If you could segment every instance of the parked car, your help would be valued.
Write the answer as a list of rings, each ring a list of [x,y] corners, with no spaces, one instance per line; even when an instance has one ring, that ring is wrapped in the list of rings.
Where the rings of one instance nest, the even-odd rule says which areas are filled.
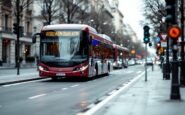
[[[129,60],[128,59],[128,64],[129,66],[137,64],[135,62],[135,60],[131,60],[133,59]]]
[[[140,59],[136,61],[136,64],[143,64],[144,63],[143,60]]]
[[[147,58],[146,65],[150,65],[153,66],[154,62],[152,59],[153,58]]]

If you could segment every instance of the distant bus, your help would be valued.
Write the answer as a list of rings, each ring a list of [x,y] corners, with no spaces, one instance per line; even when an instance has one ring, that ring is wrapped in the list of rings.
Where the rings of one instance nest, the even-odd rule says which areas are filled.
[[[123,47],[119,45],[115,44],[113,44],[113,50],[114,54],[113,52],[114,56],[113,68],[117,69],[125,67],[123,68],[125,68],[129,67],[128,66],[129,50],[125,47]]]
[[[110,74],[108,73],[112,70],[113,58],[113,45],[112,41],[105,38],[99,35],[95,29],[87,25],[77,24],[59,24],[55,25],[51,25],[45,26],[42,29],[41,33],[38,33],[33,36],[39,35],[40,39],[40,61],[38,65],[39,73],[40,77],[50,77],[54,80],[55,80],[62,77],[80,77],[87,78],[92,77],[103,74]],[[37,37],[33,37],[33,41],[36,41],[34,40]]]

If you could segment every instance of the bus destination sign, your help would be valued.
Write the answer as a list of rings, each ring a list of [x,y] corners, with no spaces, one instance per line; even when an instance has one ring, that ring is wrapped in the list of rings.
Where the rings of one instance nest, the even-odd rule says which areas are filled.
[[[63,36],[67,36],[65,37],[70,36],[70,37],[73,36],[79,36],[80,34],[80,32],[78,31],[47,31],[45,34],[45,36],[50,37]]]

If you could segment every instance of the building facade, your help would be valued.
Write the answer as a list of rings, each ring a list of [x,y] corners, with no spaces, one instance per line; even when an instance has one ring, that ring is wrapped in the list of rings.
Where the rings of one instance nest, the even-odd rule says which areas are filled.
[[[31,57],[33,59],[34,57],[34,62],[36,62],[36,59],[39,55],[39,47],[40,49],[39,39],[37,39],[37,41],[34,45],[32,42],[32,35],[41,31],[42,27],[46,24],[48,24],[46,20],[44,18],[42,14],[46,14],[46,19],[48,15],[45,2],[41,0],[39,1],[33,0],[31,4],[27,4],[23,9],[21,6],[20,25],[23,30],[23,36],[20,37],[20,42],[21,43],[17,44],[17,40],[16,36],[13,32],[13,24],[16,23],[16,8],[15,3],[10,0],[5,0],[4,2],[0,2],[0,16],[1,14],[0,21],[0,66],[8,66],[10,65],[15,66],[16,62],[17,53],[16,49],[17,45],[19,45],[19,50],[20,54],[19,54],[22,59],[21,65],[25,65],[30,62],[26,60]],[[103,15],[100,15],[100,21],[98,18],[98,23],[100,24],[98,28],[100,33],[104,31],[105,32],[109,30],[106,30],[110,24],[113,23],[113,25],[109,26],[114,28],[114,31],[111,31],[107,33],[112,34],[112,32],[117,33],[115,32],[120,31],[124,33],[123,19],[124,17],[123,15],[118,8],[119,6],[119,1],[117,0],[86,0],[86,2],[83,2],[75,6],[81,7],[80,8],[80,10],[78,9],[75,13],[72,21],[75,23],[80,23],[89,24],[94,27],[96,26],[91,22],[93,21],[90,16],[91,16],[92,11],[94,11],[98,12],[103,9]],[[54,4],[53,8],[55,7],[57,15],[53,16],[50,24],[53,24],[66,23],[67,18],[67,14],[63,5],[66,5],[59,0],[60,2],[56,2],[57,0],[56,0],[54,1],[58,4]],[[78,11],[85,11],[83,12],[91,14],[86,17],[77,18],[81,15],[83,15]],[[31,0],[25,0],[25,2],[29,2]],[[95,21],[97,17],[93,17]],[[72,0],[75,1],[77,0]],[[72,2],[75,3],[77,2]]]
[[[15,3],[10,0],[8,0],[0,2],[0,16],[1,14],[0,23],[0,65],[3,66],[15,66],[16,62],[16,54],[17,38],[15,34],[13,32],[13,24],[16,23],[15,8]],[[32,34],[32,13],[31,4],[24,8],[26,9],[21,9],[23,10],[20,15],[20,27],[22,28],[23,32],[22,38],[21,36],[20,39],[20,45],[19,43],[20,50],[19,48],[20,55],[22,62],[21,64],[25,65],[27,57],[29,57],[33,56],[32,51],[32,42],[31,38]]]

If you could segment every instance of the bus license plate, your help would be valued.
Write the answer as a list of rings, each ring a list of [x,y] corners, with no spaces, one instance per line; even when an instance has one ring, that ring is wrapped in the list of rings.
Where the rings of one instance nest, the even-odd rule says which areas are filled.
[[[65,73],[56,73],[56,76],[65,76]]]

